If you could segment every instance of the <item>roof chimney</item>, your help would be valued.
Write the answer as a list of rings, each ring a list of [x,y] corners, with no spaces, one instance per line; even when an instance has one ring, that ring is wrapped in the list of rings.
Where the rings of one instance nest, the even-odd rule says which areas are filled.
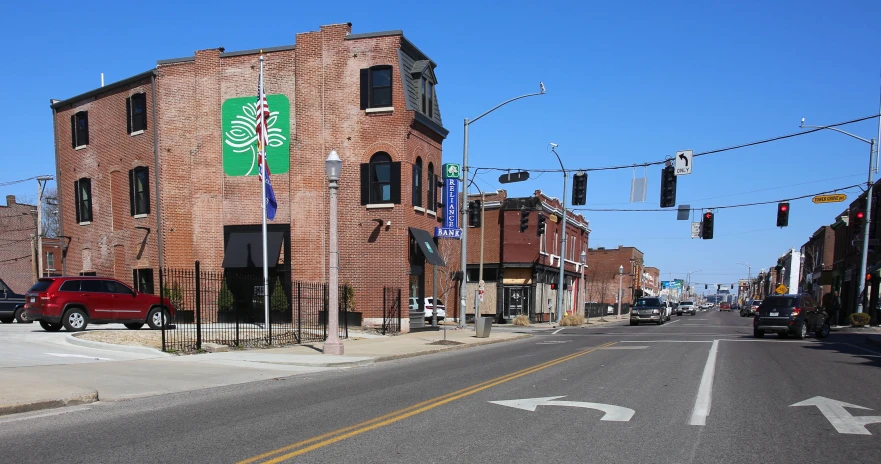
[[[11,206],[16,204],[16,199],[15,195],[8,195],[7,194],[6,199],[7,206]]]

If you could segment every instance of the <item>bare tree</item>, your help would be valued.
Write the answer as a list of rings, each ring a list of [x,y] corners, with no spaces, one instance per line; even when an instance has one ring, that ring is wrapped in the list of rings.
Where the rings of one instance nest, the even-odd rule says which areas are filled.
[[[54,188],[49,188],[44,191],[42,218],[42,230],[45,237],[53,238],[58,236],[59,226],[57,189],[53,187]]]

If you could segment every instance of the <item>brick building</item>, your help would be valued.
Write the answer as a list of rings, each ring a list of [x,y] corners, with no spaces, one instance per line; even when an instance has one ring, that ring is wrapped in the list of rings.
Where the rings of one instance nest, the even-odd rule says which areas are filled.
[[[159,267],[190,268],[197,259],[204,269],[262,273],[260,250],[261,188],[256,176],[253,124],[258,75],[263,55],[267,98],[271,113],[267,158],[279,207],[276,218],[269,223],[271,282],[326,281],[328,270],[328,184],[323,163],[333,148],[343,160],[339,194],[340,282],[355,286],[357,308],[369,324],[382,314],[382,287],[400,288],[418,297],[430,293],[430,263],[437,262],[436,248],[422,240],[438,222],[437,179],[440,169],[442,143],[448,132],[443,126],[436,94],[436,64],[398,31],[352,35],[351,24],[336,24],[296,35],[295,44],[258,50],[228,52],[221,48],[196,51],[193,57],[159,60],[152,70],[63,101],[53,101],[61,234],[72,237],[66,263],[67,273],[112,275],[146,291],[152,291]]]
[[[483,199],[484,216],[479,227],[469,227],[467,267],[468,277],[466,306],[468,314],[474,314],[475,296],[480,278],[481,248],[481,233],[483,237],[483,279],[486,283],[484,298],[480,311],[482,315],[495,315],[498,320],[508,320],[520,314],[528,315],[532,321],[555,321],[560,262],[562,223],[562,210],[559,200],[537,191],[530,197],[508,198],[505,190],[487,193]],[[565,287],[563,305],[566,311],[582,310],[580,254],[588,249],[589,225],[583,216],[567,211],[567,249],[563,261]],[[545,218],[544,234],[538,235],[539,214]],[[526,218],[526,229],[521,233],[521,218]],[[469,195],[470,201],[481,200],[481,195]]]
[[[818,301],[822,301],[822,296],[831,291],[832,285],[832,275],[834,262],[835,240],[835,232],[831,226],[826,225],[818,228],[801,248],[801,252],[804,262],[800,287],[801,291],[809,293]]]
[[[31,287],[35,280],[37,273],[34,263],[34,251],[35,247],[33,238],[36,234],[36,210],[34,205],[17,203],[15,195],[7,195],[5,206],[0,205],[0,277],[15,293],[23,293]]]
[[[643,276],[642,289],[646,294],[655,296],[659,295],[661,286],[660,281],[660,270],[656,267],[646,266],[648,267],[644,267]]]
[[[644,268],[644,253],[634,247],[619,246],[615,249],[608,249],[601,247],[589,249],[587,253],[586,290],[588,302],[592,302],[608,304],[616,304],[619,284],[619,267],[623,266],[622,291],[622,305],[631,305],[634,300],[634,296],[640,293],[642,269]]]

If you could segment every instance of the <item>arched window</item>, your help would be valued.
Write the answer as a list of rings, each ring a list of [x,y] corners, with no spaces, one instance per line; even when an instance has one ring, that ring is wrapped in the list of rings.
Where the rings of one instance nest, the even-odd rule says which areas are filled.
[[[426,209],[429,210],[434,211],[436,207],[435,194],[435,188],[433,188],[435,182],[434,171],[434,167],[433,163],[429,162],[428,166],[427,177],[427,181],[426,183],[428,187],[427,192],[427,200]]]
[[[422,207],[422,175],[423,163],[421,157],[417,157],[416,162],[413,167],[412,192],[412,196],[413,206]]]
[[[391,156],[385,152],[377,152],[371,157],[369,162],[361,164],[361,204],[401,204],[401,162],[392,162]]]

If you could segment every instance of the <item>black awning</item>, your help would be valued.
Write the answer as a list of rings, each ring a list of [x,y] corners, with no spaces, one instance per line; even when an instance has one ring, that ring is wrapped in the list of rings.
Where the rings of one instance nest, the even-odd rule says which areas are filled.
[[[262,232],[231,232],[226,248],[222,268],[263,268],[262,249]],[[269,267],[276,267],[283,239],[283,232],[267,232],[267,254]]]
[[[446,265],[442,257],[438,254],[438,250],[434,240],[428,232],[414,227],[410,227],[409,231],[411,235],[417,243],[429,264],[446,267]]]

